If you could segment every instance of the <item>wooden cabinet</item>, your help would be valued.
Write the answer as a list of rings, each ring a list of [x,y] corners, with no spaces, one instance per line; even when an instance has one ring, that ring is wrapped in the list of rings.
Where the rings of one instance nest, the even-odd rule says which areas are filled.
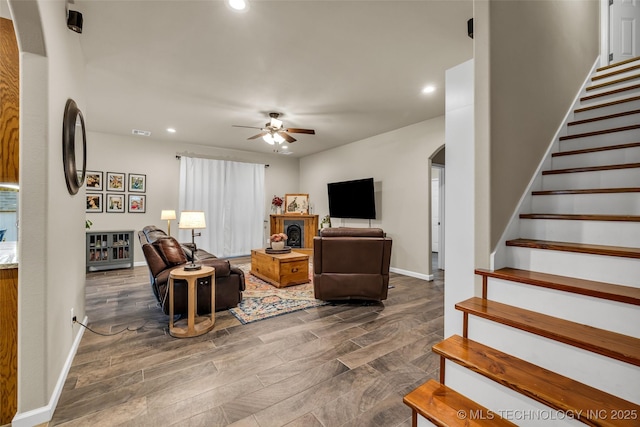
[[[17,410],[17,334],[18,286],[18,268],[0,269],[0,325],[3,325],[0,329],[0,425],[10,424]]]
[[[289,238],[287,245],[292,247],[293,251],[304,253],[308,255],[313,255],[313,239],[318,233],[318,215],[294,214],[286,215],[270,215],[270,234],[283,233],[287,234]],[[299,231],[300,235],[296,235]]]
[[[19,171],[19,58],[18,47],[12,21],[0,17],[0,121],[0,182],[18,183]]]
[[[96,271],[123,268],[129,268],[133,267],[133,231],[110,231],[106,232],[87,232],[86,237],[86,265],[87,271]]]

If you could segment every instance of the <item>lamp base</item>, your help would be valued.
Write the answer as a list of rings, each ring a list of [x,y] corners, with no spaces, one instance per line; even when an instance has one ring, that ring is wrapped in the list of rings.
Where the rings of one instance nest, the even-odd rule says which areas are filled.
[[[199,270],[203,267],[201,265],[193,263],[192,263],[184,265],[184,270],[187,271],[194,271]]]

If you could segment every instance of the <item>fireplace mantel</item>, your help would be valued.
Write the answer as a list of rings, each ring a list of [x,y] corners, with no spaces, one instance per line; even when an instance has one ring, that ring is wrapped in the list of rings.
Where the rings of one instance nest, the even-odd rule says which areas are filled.
[[[318,234],[318,215],[300,214],[286,214],[278,215],[272,214],[270,217],[270,234],[282,233],[286,233],[286,224],[289,223],[302,221],[303,227],[303,239],[301,248],[292,248],[293,251],[307,254],[311,256],[313,253],[313,238]]]

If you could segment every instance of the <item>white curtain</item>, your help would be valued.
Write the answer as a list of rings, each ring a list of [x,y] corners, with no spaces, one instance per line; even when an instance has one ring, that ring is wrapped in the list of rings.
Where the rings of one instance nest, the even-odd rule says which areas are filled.
[[[181,158],[180,173],[179,210],[196,210],[205,212],[206,229],[195,231],[203,234],[196,238],[196,245],[219,257],[226,257],[248,255],[252,249],[263,247],[263,227],[265,203],[264,182],[264,165],[197,158],[183,157]],[[191,230],[180,229],[179,234],[179,242],[191,242]]]

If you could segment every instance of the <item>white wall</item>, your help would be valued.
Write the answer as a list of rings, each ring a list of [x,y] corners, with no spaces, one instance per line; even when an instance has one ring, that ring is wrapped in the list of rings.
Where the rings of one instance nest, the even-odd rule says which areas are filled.
[[[445,255],[445,295],[444,299],[445,319],[445,337],[462,333],[462,316],[455,308],[455,304],[474,295],[475,242],[474,238],[475,212],[475,184],[474,175],[475,171],[474,126],[474,62],[471,60],[446,71],[446,158],[447,165],[445,171],[446,180],[445,193],[445,234],[446,238]]]
[[[77,83],[84,78],[78,35],[66,29],[65,1],[45,1],[31,2],[11,1],[10,6],[20,49],[21,118],[20,129],[20,200],[18,320],[18,419],[28,411],[40,411],[33,420],[44,421],[51,414],[52,400],[61,387],[74,342],[79,335],[79,327],[71,324],[70,308],[74,308],[80,319],[84,311],[84,197],[82,192],[72,197],[68,192],[64,180],[61,143],[63,112],[68,97],[75,99],[81,109],[84,104],[84,93]]]
[[[371,227],[381,227],[393,241],[391,265],[394,269],[426,278],[430,273],[429,269],[430,225],[428,220],[430,192],[429,171],[429,157],[444,144],[444,116],[425,121],[300,159],[300,193],[308,193],[315,213],[322,217],[328,214],[327,183],[355,179],[373,177],[375,183],[377,219],[371,221]],[[332,226],[369,227],[369,220],[350,220],[332,219]]]
[[[271,200],[274,194],[298,193],[299,171],[298,159],[280,155],[269,155],[190,144],[182,142],[169,143],[139,136],[122,136],[93,132],[88,133],[87,169],[105,172],[109,172],[146,174],[146,199],[147,205],[145,213],[106,213],[103,206],[103,213],[87,213],[85,217],[93,222],[92,231],[140,230],[147,225],[156,225],[166,231],[167,222],[160,220],[160,214],[162,209],[175,209],[178,217],[179,167],[180,163],[175,155],[183,154],[195,157],[207,157],[232,161],[270,164],[265,171],[265,211],[268,217],[271,207]],[[144,264],[144,257],[136,235],[134,235],[134,262],[138,265]],[[172,236],[177,236],[178,225],[176,220],[171,222]],[[106,184],[101,192],[106,207]],[[206,229],[201,232],[215,232],[215,230]]]

